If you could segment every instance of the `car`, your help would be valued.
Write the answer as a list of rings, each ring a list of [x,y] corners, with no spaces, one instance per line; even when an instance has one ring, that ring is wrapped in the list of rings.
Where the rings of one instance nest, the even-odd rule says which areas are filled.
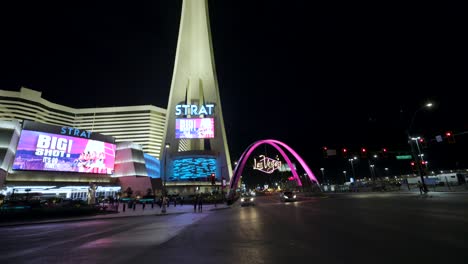
[[[244,194],[245,195],[241,195],[240,200],[241,206],[254,206],[255,204],[254,200],[255,200],[253,196],[252,195]]]
[[[296,195],[291,191],[285,191],[280,194],[280,200],[283,202],[293,202],[297,200],[296,197]]]

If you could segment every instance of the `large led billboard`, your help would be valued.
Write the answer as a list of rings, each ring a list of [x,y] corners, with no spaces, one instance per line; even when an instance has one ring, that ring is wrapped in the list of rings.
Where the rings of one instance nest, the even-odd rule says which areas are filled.
[[[167,179],[170,181],[205,181],[211,174],[215,174],[217,167],[216,162],[216,158],[208,157],[192,157],[188,158],[183,158],[177,159],[173,161],[172,175]]]
[[[105,174],[112,174],[114,170],[114,166],[116,146],[115,144],[105,142],[86,138],[36,131],[27,130],[23,129],[18,144],[12,170],[56,171],[65,172],[75,172]]]
[[[177,139],[190,138],[198,139],[207,138],[214,138],[214,118],[177,118],[176,121],[175,132],[175,136]]]

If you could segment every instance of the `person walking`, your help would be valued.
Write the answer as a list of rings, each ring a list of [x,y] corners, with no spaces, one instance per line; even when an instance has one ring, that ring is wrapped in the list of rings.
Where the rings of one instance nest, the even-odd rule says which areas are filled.
[[[194,208],[194,212],[196,212],[197,208],[197,207],[199,196],[197,195],[198,196],[194,196],[193,201]]]
[[[198,212],[202,212],[203,200],[203,198],[200,194],[198,201]]]
[[[162,201],[162,206],[161,213],[166,213],[167,201],[167,197],[165,196],[163,196]]]
[[[422,193],[423,195],[424,190],[423,186],[421,182],[422,181],[418,181],[417,185],[419,189],[421,195]]]

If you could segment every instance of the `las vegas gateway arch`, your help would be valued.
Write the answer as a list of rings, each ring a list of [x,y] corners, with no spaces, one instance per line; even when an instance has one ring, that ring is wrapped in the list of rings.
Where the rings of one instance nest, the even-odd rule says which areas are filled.
[[[225,130],[215,65],[209,20],[207,0],[183,0],[182,9],[174,69],[167,109],[164,140],[161,145],[162,149],[161,164],[161,176],[163,181],[167,183],[167,190],[181,191],[182,185],[188,193],[194,190],[194,186],[207,185],[205,189],[207,191],[211,181],[207,183],[206,179],[212,175],[216,177],[216,185],[220,185],[222,181],[229,182],[232,174],[231,164]]]
[[[320,189],[319,183],[317,179],[305,162],[299,155],[299,154],[286,144],[280,141],[272,139],[267,139],[265,140],[260,140],[253,143],[243,152],[235,168],[234,173],[232,180],[230,184],[230,195],[233,195],[238,185],[239,179],[240,181],[241,174],[245,167],[247,161],[250,156],[255,149],[261,145],[266,144],[273,146],[281,155],[285,160],[292,172],[294,180],[296,180],[298,186],[303,186],[299,176],[294,168],[293,164],[291,160],[283,149],[283,148],[287,150],[298,161],[301,166],[305,171],[311,182],[316,183],[318,188]]]

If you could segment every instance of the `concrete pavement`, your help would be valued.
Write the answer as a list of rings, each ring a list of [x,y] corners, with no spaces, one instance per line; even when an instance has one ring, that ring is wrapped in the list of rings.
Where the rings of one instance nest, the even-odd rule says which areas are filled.
[[[161,216],[177,214],[192,213],[205,213],[211,211],[227,209],[231,207],[225,204],[204,204],[202,212],[194,211],[194,207],[193,204],[187,204],[174,206],[172,205],[167,208],[165,213],[162,212],[160,207],[156,203],[152,209],[151,204],[147,204],[143,210],[143,204],[137,204],[135,210],[126,208],[123,212],[123,204],[119,204],[118,211],[88,216],[71,217],[31,220],[8,222],[0,222],[0,227],[11,226],[38,224],[54,223],[76,221],[98,220],[103,219],[108,219],[129,217],[148,216]]]

